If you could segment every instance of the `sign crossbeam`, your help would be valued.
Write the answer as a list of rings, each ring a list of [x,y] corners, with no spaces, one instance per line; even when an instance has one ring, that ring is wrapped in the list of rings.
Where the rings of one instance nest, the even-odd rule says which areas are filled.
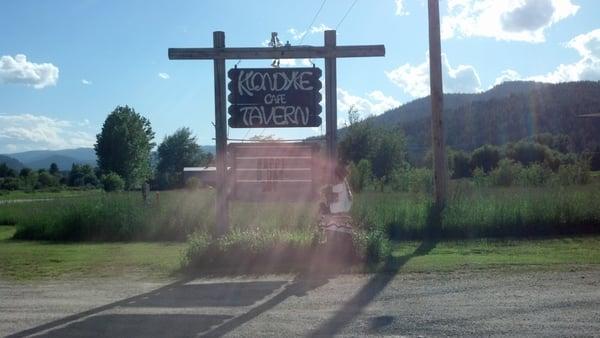
[[[270,47],[229,48],[168,48],[168,56],[170,60],[188,60],[192,59],[196,60],[231,59],[283,59],[306,58],[338,58],[361,57],[376,57],[385,56],[385,49],[384,45],[359,45],[355,46],[338,46],[334,47],[318,46],[294,46],[274,48]]]

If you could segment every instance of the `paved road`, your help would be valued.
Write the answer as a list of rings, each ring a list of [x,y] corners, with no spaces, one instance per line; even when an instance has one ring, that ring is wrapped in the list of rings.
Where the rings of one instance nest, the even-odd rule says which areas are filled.
[[[166,283],[113,279],[28,284],[0,281],[0,334],[15,337],[34,335],[45,337],[151,337],[232,336],[264,337],[271,336],[374,336],[397,335],[419,336],[460,335],[485,336],[492,335],[591,336],[600,334],[600,268],[579,268],[573,271],[553,272],[501,271],[459,272],[427,274],[378,274],[374,275],[304,276],[279,275],[256,278],[204,278]]]

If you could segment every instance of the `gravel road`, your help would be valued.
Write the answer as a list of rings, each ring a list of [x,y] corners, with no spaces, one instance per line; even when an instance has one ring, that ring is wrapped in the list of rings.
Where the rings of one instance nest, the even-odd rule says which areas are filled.
[[[596,267],[579,267],[570,271],[462,271],[446,273],[431,273],[318,276],[299,276],[283,275],[229,278],[203,278],[170,282],[152,282],[140,280],[104,279],[28,284],[0,281],[0,334],[12,337],[33,336],[52,337],[152,337],[233,336],[263,337],[272,336],[432,336],[450,335],[471,336],[506,335],[549,336],[600,336],[600,269]]]

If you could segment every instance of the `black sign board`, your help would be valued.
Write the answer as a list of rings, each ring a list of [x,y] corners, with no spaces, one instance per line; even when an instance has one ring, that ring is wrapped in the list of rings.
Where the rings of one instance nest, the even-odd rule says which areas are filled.
[[[228,87],[230,92],[228,99],[231,104],[228,111],[230,116],[228,123],[231,128],[270,128],[293,127],[316,127],[321,125],[322,121],[320,114],[322,109],[320,105],[321,97],[319,91],[322,87],[320,79],[321,70],[315,67],[308,68],[232,68],[228,73],[230,80]]]

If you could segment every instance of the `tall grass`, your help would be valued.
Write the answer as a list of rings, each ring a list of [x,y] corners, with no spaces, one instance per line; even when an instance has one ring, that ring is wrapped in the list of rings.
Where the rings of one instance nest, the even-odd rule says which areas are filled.
[[[581,233],[600,233],[600,190],[594,186],[577,186],[546,188],[527,188],[521,187],[499,188],[474,188],[469,185],[460,185],[454,187],[442,215],[440,237],[445,238],[510,237],[548,236]],[[431,198],[425,195],[404,193],[385,194],[370,193],[358,195],[352,209],[353,218],[358,225],[364,228],[381,230],[394,239],[419,239],[424,237],[431,224],[430,212],[432,205]]]
[[[117,193],[102,193],[78,198],[58,199],[47,201],[4,204],[0,205],[0,224],[17,224],[15,238],[26,239],[69,241],[91,240],[104,241],[149,240],[173,240],[182,241],[195,232],[210,234],[214,227],[215,220],[214,207],[214,194],[211,189],[193,191],[183,190],[163,192],[156,199],[154,195],[146,205],[143,201],[141,194],[133,192]],[[260,229],[264,231],[308,229],[316,224],[316,204],[268,203],[264,204],[250,203],[231,203],[230,210],[231,227],[235,232]]]

